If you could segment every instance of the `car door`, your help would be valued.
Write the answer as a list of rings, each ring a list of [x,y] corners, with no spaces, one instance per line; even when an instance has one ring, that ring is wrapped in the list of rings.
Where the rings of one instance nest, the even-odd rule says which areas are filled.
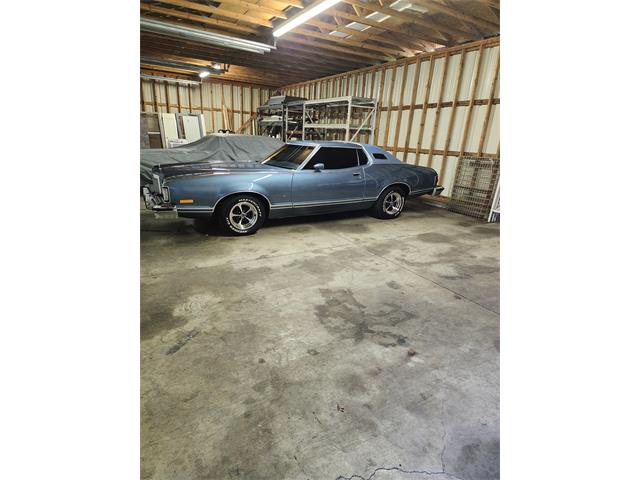
[[[365,183],[363,169],[359,164],[357,149],[344,147],[320,147],[318,151],[309,159],[302,169],[294,172],[292,186],[292,198],[294,207],[318,207],[335,204],[345,204],[362,202]],[[316,164],[323,164],[324,168],[319,170],[313,169]]]

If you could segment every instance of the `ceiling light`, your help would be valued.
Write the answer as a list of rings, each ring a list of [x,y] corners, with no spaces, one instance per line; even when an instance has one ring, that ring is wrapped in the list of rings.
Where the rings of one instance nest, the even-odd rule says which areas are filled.
[[[319,0],[307,7],[275,29],[273,32],[273,37],[279,37],[309,20],[324,11],[340,2],[342,0]]]
[[[209,76],[211,72],[210,72],[206,70],[201,70],[203,71],[200,71],[198,75],[199,75],[200,78],[205,78]]]
[[[214,63],[216,64],[213,64],[213,68],[216,70],[222,70],[222,66],[218,63]]]

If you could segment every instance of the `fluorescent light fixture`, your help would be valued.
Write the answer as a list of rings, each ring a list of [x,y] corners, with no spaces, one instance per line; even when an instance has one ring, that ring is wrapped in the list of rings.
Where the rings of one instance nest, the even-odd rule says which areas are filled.
[[[174,83],[185,85],[199,86],[201,83],[199,82],[181,79],[166,77],[149,75],[141,74],[140,78],[145,80],[154,81]]]
[[[216,70],[222,70],[222,66],[218,63],[214,63],[216,64],[213,64],[213,68]]]
[[[309,20],[324,11],[343,0],[319,0],[294,16],[275,29],[274,28],[273,35],[275,37],[279,37]]]
[[[207,70],[204,70],[200,71],[199,74],[198,74],[200,78],[204,78],[208,77],[211,73]]]
[[[171,37],[183,39],[221,46],[255,53],[264,54],[276,48],[272,45],[216,33],[204,30],[171,23],[164,22],[146,17],[140,17],[140,27],[141,31],[157,33]]]

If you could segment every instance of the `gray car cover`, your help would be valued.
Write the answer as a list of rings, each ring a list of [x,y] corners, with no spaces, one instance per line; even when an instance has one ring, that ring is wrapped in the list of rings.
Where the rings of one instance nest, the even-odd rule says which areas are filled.
[[[284,144],[281,140],[269,137],[252,135],[218,134],[211,134],[189,144],[171,149],[142,149],[140,155],[140,176],[141,186],[152,183],[151,169],[155,165],[194,162],[200,161],[205,162],[218,161],[222,162],[255,161],[261,161]]]

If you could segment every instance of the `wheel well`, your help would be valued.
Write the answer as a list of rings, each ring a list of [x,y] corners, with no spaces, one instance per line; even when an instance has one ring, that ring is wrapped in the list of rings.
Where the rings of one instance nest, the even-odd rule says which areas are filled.
[[[410,192],[410,188],[406,184],[402,183],[396,183],[389,185],[383,189],[383,191],[390,187],[400,187],[403,191],[406,197],[407,196],[408,196]]]
[[[265,217],[268,217],[270,208],[270,204],[267,198],[263,195],[259,193],[255,192],[247,191],[249,192],[236,192],[228,194],[218,200],[214,207],[212,215],[216,215],[217,209],[224,201],[231,197],[239,195],[243,195],[250,196],[255,198],[262,203],[265,210]]]

